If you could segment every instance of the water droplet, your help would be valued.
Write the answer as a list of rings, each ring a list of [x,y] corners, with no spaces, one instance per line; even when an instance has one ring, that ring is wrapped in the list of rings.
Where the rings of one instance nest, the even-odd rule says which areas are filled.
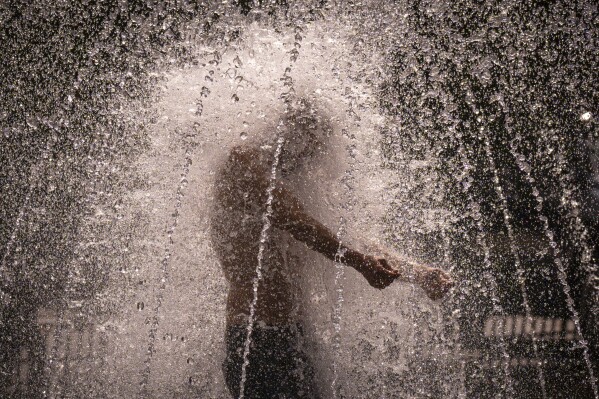
[[[235,65],[235,67],[239,68],[239,67],[243,66],[243,63],[239,57],[240,56],[236,56],[233,61]]]
[[[36,118],[34,117],[27,117],[26,120],[27,125],[35,130],[39,127],[39,124]]]

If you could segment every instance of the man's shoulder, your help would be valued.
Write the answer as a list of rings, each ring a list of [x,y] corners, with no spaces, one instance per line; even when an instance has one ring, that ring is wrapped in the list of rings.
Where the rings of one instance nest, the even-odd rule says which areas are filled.
[[[229,161],[240,166],[244,166],[251,169],[264,168],[264,155],[260,148],[251,146],[239,145],[231,149],[229,157]]]
[[[233,160],[246,161],[251,160],[259,154],[258,149],[250,146],[241,145],[237,145],[232,148],[230,152],[230,156],[229,159]]]

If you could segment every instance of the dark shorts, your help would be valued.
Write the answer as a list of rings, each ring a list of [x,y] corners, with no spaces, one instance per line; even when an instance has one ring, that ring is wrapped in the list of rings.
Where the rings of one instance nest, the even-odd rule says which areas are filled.
[[[244,387],[244,397],[250,399],[312,399],[317,398],[314,388],[313,379],[314,374],[307,358],[300,348],[302,336],[301,326],[272,327],[261,328],[257,326],[253,329],[249,354],[249,364],[246,370],[246,381]],[[227,387],[233,398],[239,398],[244,349],[247,333],[247,326],[229,326],[226,331],[226,358],[223,364],[223,371]]]

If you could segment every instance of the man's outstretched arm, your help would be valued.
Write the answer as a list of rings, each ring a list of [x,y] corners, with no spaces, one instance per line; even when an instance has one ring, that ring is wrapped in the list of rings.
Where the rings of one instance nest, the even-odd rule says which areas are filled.
[[[274,225],[289,232],[294,238],[306,244],[309,248],[322,254],[331,260],[338,261],[338,254],[344,263],[360,272],[373,287],[381,289],[386,287],[401,275],[399,271],[395,270],[381,259],[360,252],[343,245],[329,229],[313,217],[309,216],[300,203],[292,194],[281,185],[277,185],[273,193],[274,197],[273,208],[273,221]]]
[[[272,217],[274,225],[289,232],[296,239],[303,242],[310,248],[322,254],[332,260],[336,260],[338,254],[343,256],[342,261],[349,266],[354,268],[364,276],[371,286],[381,289],[386,287],[396,279],[407,282],[414,282],[421,286],[430,298],[437,299],[443,296],[453,285],[451,278],[442,270],[421,265],[414,265],[396,256],[385,254],[381,258],[364,254],[342,245],[335,235],[320,222],[307,214],[300,202],[279,182],[273,192],[273,213]],[[243,177],[250,177],[246,183],[249,189],[249,194],[260,202],[266,202],[266,194],[269,182],[266,178],[268,172],[265,165],[259,162],[259,157],[256,152],[239,147],[233,150],[230,160],[240,170],[244,170]]]
[[[377,257],[363,254],[341,244],[335,235],[321,223],[307,214],[297,199],[280,184],[274,191],[273,221],[275,225],[288,231],[296,239],[303,242],[310,248],[321,253],[332,260],[336,260],[338,254],[343,253],[343,262],[359,271],[373,287],[383,289],[396,279],[401,281],[415,283],[420,286],[431,299],[436,300],[444,296],[454,284],[450,276],[442,270],[408,261],[399,257],[384,253],[382,257]]]

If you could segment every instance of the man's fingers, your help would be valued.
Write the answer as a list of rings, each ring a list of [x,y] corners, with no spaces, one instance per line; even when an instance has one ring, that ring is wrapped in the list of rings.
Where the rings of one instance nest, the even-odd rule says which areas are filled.
[[[391,267],[388,262],[384,259],[378,257],[377,262],[379,267],[376,269],[377,277],[373,284],[370,284],[374,287],[378,289],[383,289],[387,287],[400,276],[400,272]]]
[[[401,275],[402,274],[398,271],[394,269],[385,269],[385,271],[384,271],[388,277],[390,277],[394,280],[400,277]]]
[[[388,286],[396,278],[389,274],[393,273],[387,269],[385,263],[381,258],[375,257],[370,257],[367,261],[364,268],[361,272],[371,286],[377,289],[382,289]]]
[[[387,270],[394,270],[389,264],[387,260],[384,258],[379,258],[377,259],[380,265]]]
[[[392,267],[387,260],[383,258],[379,258],[378,260],[381,265],[388,273],[388,274],[394,278],[398,278],[399,277],[401,273],[397,270]]]

